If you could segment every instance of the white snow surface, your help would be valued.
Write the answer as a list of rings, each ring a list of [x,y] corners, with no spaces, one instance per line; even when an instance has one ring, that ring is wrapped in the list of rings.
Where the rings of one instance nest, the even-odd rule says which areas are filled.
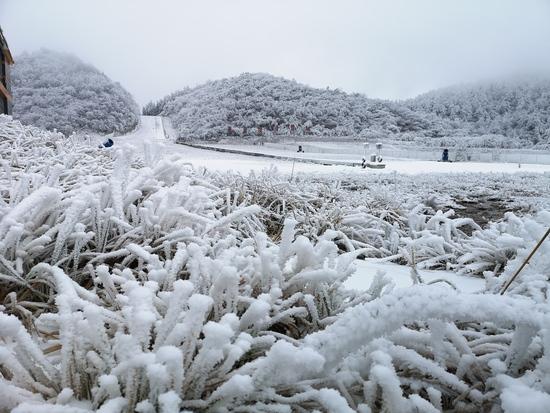
[[[275,166],[279,172],[284,174],[297,173],[318,173],[331,174],[340,173],[364,175],[383,174],[394,172],[410,174],[433,173],[443,173],[448,174],[466,172],[489,173],[514,173],[521,172],[550,173],[550,165],[528,164],[522,164],[520,168],[517,163],[508,163],[456,162],[450,163],[404,159],[385,159],[386,168],[379,170],[366,169],[343,165],[327,165],[297,162],[205,150],[174,143],[167,140],[163,132],[161,116],[142,116],[140,126],[133,132],[115,139],[120,142],[130,142],[139,146],[147,143],[155,145],[164,144],[163,151],[171,154],[178,153],[182,155],[195,167],[206,167],[212,170],[221,171],[233,171],[248,174],[251,170],[258,171]],[[311,153],[299,154],[293,151],[266,146],[248,145],[210,145],[217,147],[242,150],[252,152],[291,157],[321,160],[360,162],[363,155],[362,143],[358,143],[357,155],[343,154]],[[335,142],[326,142],[327,146],[333,147]]]
[[[384,274],[394,282],[397,287],[408,287],[414,284],[412,280],[410,267],[389,262],[379,259],[368,258],[364,260],[357,259],[355,262],[357,269],[355,273],[345,281],[344,285],[349,288],[360,290],[368,290],[371,286],[376,275],[380,273]],[[485,286],[485,279],[468,276],[463,276],[451,271],[431,270],[417,270],[420,276],[424,282],[431,282],[437,280],[446,280],[453,284],[459,290],[465,292],[476,292],[484,290]],[[449,285],[442,282],[441,285]]]

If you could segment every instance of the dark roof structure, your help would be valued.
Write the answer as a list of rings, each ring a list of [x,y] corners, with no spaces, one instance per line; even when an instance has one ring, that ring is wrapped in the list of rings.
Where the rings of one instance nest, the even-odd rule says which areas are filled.
[[[7,42],[0,26],[0,47],[7,62],[10,65],[14,63],[14,61]]]

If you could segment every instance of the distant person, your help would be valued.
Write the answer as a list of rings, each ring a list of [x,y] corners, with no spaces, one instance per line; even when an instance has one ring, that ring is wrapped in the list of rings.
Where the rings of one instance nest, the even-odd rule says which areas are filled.
[[[106,148],[112,147],[114,145],[114,141],[110,138],[109,137],[106,141],[99,145],[99,148],[105,147]]]
[[[442,155],[442,161],[445,162],[449,162],[449,153],[448,149],[444,149]]]
[[[298,147],[298,151],[296,152],[300,153],[303,153],[304,151],[302,145],[300,145]]]

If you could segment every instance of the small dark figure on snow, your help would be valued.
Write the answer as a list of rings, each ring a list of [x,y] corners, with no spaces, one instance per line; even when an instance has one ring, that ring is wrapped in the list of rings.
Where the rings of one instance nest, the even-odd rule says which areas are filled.
[[[102,147],[108,148],[113,146],[114,145],[114,141],[110,138],[109,137],[106,141],[99,145],[99,148],[104,148]]]
[[[361,165],[363,169],[365,169],[367,165],[366,160],[366,158],[364,157],[362,157],[362,161]]]
[[[302,153],[304,152],[302,146],[303,145],[299,145],[298,147],[298,151],[296,152],[301,153]]]
[[[442,161],[444,162],[448,162],[449,160],[449,153],[448,149],[444,149],[442,155]]]

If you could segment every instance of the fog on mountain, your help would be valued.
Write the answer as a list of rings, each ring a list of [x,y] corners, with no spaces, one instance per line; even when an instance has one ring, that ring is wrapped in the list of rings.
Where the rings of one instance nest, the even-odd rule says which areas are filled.
[[[42,50],[32,53],[26,53],[17,57],[13,70],[12,88],[14,97],[13,116],[25,124],[29,124],[50,130],[57,130],[67,135],[79,131],[103,134],[114,133],[119,134],[130,131],[137,126],[139,109],[132,96],[119,84],[114,82],[90,64],[86,64],[73,55],[46,50]]]

